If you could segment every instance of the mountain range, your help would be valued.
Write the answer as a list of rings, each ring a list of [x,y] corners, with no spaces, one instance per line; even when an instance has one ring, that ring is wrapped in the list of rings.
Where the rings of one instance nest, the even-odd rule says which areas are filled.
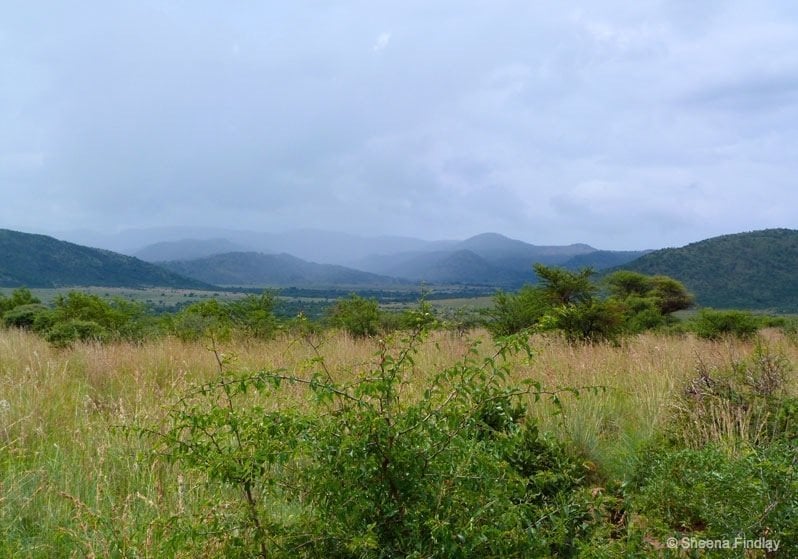
[[[622,268],[649,274],[664,274],[680,280],[696,295],[698,305],[798,312],[798,230],[772,229],[714,237],[682,247],[647,251],[601,251],[583,243],[563,246],[537,246],[490,232],[460,241],[428,241],[397,237],[368,238],[330,233],[323,243],[319,232],[305,231],[285,238],[318,241],[340,259],[345,257],[345,242],[356,244],[349,266],[310,261],[285,251],[269,254],[248,249],[247,238],[214,236],[163,241],[142,246],[135,252],[151,260],[167,256],[178,257],[156,264],[138,258],[58,240],[46,236],[0,230],[0,286],[56,287],[85,285],[139,287],[155,286],[203,289],[215,285],[289,287],[392,288],[421,282],[510,289],[535,281],[532,264],[536,262],[576,269],[587,265],[606,272]],[[377,246],[378,252],[366,253]]]

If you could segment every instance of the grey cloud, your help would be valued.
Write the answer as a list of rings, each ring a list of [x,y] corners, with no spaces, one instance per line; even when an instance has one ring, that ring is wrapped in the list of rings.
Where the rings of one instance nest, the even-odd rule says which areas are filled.
[[[453,237],[494,229],[532,242],[586,242],[611,248],[644,248],[759,226],[792,226],[790,214],[772,200],[796,201],[791,179],[795,174],[798,14],[790,2],[649,2],[537,3],[518,0],[449,2],[410,1],[389,6],[360,1],[272,4],[141,0],[137,2],[22,2],[8,8],[0,25],[0,72],[8,78],[0,89],[0,185],[7,202],[0,210],[0,220],[9,226],[31,229],[108,228],[196,224],[217,219],[243,228],[273,230],[311,226],[369,233]]]

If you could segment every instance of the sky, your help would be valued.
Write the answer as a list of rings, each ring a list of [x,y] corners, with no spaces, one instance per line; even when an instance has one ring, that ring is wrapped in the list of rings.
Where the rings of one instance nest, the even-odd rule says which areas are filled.
[[[106,232],[161,226],[203,226],[278,232],[306,227],[371,235],[397,235],[451,240],[491,231],[536,244],[586,243],[606,249],[639,249],[681,245],[717,235],[773,227],[798,227],[798,4],[792,0],[641,0],[541,1],[529,0],[277,1],[138,0],[104,1],[3,0],[0,46],[0,227],[34,233],[89,229]]]

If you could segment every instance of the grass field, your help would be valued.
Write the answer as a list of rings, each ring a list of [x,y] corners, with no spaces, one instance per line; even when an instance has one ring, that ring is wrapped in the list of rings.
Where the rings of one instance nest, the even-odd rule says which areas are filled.
[[[223,504],[235,498],[234,489],[208,488],[200,477],[152,454],[152,442],[135,434],[131,427],[160,424],[172,406],[188,389],[215,378],[219,367],[215,354],[204,345],[164,338],[140,344],[79,344],[69,349],[54,349],[33,334],[5,329],[0,332],[0,557],[146,557],[181,556],[172,540],[169,550],[164,547],[170,527],[193,515],[201,517],[209,500]],[[671,337],[645,334],[618,345],[572,346],[553,336],[532,339],[533,357],[514,357],[509,383],[535,379],[545,388],[601,386],[604,390],[563,397],[559,407],[546,400],[529,403],[529,414],[538,420],[542,430],[566,442],[596,474],[596,479],[622,484],[633,474],[636,454],[660,431],[683,403],[685,390],[701,371],[721,368],[755,351],[754,341],[705,342],[690,336]],[[284,369],[288,374],[306,378],[317,364],[321,355],[333,379],[342,382],[374,367],[379,349],[378,340],[357,340],[337,331],[315,337],[312,344],[286,337],[270,341],[235,340],[218,348],[231,359],[230,369]],[[478,352],[489,354],[493,343],[483,331],[464,336],[436,331],[423,344],[401,388],[400,400],[410,402],[419,397],[432,375],[462,358],[469,350],[471,339],[482,340]],[[771,349],[792,363],[798,363],[798,344],[777,331],[764,331],[763,338]],[[283,391],[279,402],[265,402],[265,406],[306,408],[309,404],[308,391],[296,386]],[[796,395],[796,376],[786,379],[788,393]]]

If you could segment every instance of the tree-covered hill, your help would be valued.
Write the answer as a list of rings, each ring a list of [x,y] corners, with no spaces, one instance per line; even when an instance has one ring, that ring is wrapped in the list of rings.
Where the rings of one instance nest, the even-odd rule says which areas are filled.
[[[58,240],[51,237],[0,229],[0,286],[7,287],[23,286],[41,288],[77,286],[130,287],[163,287],[204,289],[212,287],[202,282],[184,277],[138,259],[103,250],[91,248]]]
[[[697,303],[702,306],[722,308],[765,309],[784,312],[798,312],[798,231],[787,229],[770,229],[722,236],[690,244],[683,247],[657,250],[622,266],[623,269],[636,271],[647,274],[664,274],[680,280],[695,294]]]

